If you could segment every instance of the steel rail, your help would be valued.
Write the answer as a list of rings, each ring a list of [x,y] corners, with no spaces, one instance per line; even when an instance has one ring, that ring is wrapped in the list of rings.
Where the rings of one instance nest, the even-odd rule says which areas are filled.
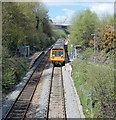
[[[63,72],[61,67],[61,73],[62,85],[63,93],[62,94],[63,94],[64,106],[65,118],[65,120],[67,120],[66,110],[65,99],[65,95],[64,92],[65,93],[64,89],[65,91],[64,86],[63,80],[63,76],[62,72]]]
[[[49,94],[48,106],[47,109],[48,107],[47,112],[47,120],[51,118],[52,117],[53,119],[54,115],[52,115],[56,113],[57,118],[58,117],[62,117],[61,118],[63,117],[63,119],[66,119],[67,116],[66,115],[65,101],[64,94],[64,89],[63,80],[62,73],[62,69],[61,67],[57,68],[59,67],[53,67],[53,69],[52,74],[50,87]],[[54,108],[54,102],[56,106],[55,107],[55,111]],[[57,115],[57,112],[61,112],[59,113]],[[55,74],[55,70],[56,68],[56,72]],[[57,80],[56,82],[55,84],[55,80]],[[56,107],[57,105],[58,107],[58,108]],[[61,108],[61,111],[58,110],[60,110]],[[60,102],[59,100],[60,98]],[[51,111],[52,109],[52,113]],[[59,108],[60,106],[60,109]]]
[[[38,70],[40,75],[38,76],[41,77],[43,71],[45,66],[45,64],[48,60],[48,56],[47,58],[40,62],[39,65],[37,65],[36,69],[34,71],[29,79],[23,88],[13,104],[8,111],[6,115],[3,119],[4,120],[8,119],[13,117],[14,118],[17,118],[19,114],[19,117],[21,114],[21,118],[19,118],[23,120],[25,118],[27,111],[29,107],[34,94],[38,83],[39,83],[40,77],[38,81],[34,80],[31,80],[34,74],[38,67],[39,66],[39,67],[42,66],[41,70],[40,67]],[[12,112],[18,112],[18,113],[17,117],[15,117],[12,116],[16,114]],[[27,95],[24,93],[27,92],[27,94],[28,98],[27,96],[28,99],[24,99],[26,98],[26,96],[24,98],[24,95]],[[24,109],[26,110],[23,110],[23,114],[21,113],[20,115],[21,110]],[[28,88],[30,91],[30,95],[28,95],[29,93]],[[44,57],[45,59],[46,54]],[[26,90],[27,88],[27,91]],[[18,106],[19,105],[21,106]],[[21,108],[22,106],[22,109]]]

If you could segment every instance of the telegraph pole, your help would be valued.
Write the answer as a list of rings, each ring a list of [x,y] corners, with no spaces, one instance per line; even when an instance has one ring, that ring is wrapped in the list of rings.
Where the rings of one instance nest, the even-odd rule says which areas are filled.
[[[93,39],[94,37],[94,55],[95,55],[95,51],[96,43],[95,39],[95,34],[91,34],[93,37],[94,35]],[[95,56],[94,57],[94,64],[95,62]]]

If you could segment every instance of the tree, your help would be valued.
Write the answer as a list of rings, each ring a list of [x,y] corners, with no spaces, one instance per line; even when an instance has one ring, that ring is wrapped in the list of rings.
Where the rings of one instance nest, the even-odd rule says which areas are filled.
[[[73,19],[71,28],[69,29],[71,34],[71,39],[74,44],[78,44],[83,45],[87,47],[89,46],[89,43],[92,36],[90,35],[95,32],[96,25],[98,24],[98,19],[96,14],[88,9],[89,10],[85,10],[77,14]]]
[[[2,4],[3,12],[3,22],[2,26],[3,30],[3,37],[2,39],[3,47],[6,47],[10,53],[13,53],[13,51],[16,51],[17,47],[18,46],[24,43],[27,43],[32,47],[36,46],[37,49],[40,50],[44,47],[46,47],[49,45],[52,44],[52,38],[55,37],[51,24],[49,23],[49,19],[47,13],[48,13],[44,6],[38,2],[39,3],[23,2],[17,2],[7,3],[7,2]],[[45,46],[44,45],[44,44],[41,46],[40,43],[46,43],[45,44]],[[43,38],[41,37],[42,35],[43,37]],[[51,40],[51,43],[50,42]]]
[[[3,49],[2,67],[2,72],[3,80],[2,85],[4,89],[8,89],[12,87],[17,83],[18,79],[17,80],[17,75],[22,76],[23,73],[24,75],[24,72],[19,70],[22,63],[17,63],[20,65],[18,66],[17,66],[15,58],[18,60],[23,58],[19,58],[15,57],[18,46],[23,45],[21,44],[27,43],[31,46],[31,50],[33,48],[37,50],[42,50],[48,47],[55,42],[56,35],[55,34],[50,23],[49,24],[49,19],[47,14],[47,10],[43,7],[45,6],[41,6],[41,3],[27,2],[3,2],[2,5],[2,29],[2,41]],[[38,23],[36,17],[36,15],[39,19]],[[36,27],[38,24],[38,29],[36,29]],[[15,64],[10,64],[13,62]],[[19,74],[17,73],[21,73],[21,75]]]

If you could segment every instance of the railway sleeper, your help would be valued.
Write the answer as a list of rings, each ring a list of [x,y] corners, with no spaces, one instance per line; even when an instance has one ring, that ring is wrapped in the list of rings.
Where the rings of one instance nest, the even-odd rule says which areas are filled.
[[[30,99],[20,99],[15,103],[18,104],[27,104],[28,103]]]
[[[26,103],[30,101],[30,99],[25,99],[27,98],[23,99],[21,102],[25,101],[24,102]],[[17,100],[20,101],[22,99]],[[23,97],[22,95],[21,97]]]
[[[21,114],[16,114],[12,113],[8,118],[16,118],[21,119],[24,114],[25,113]]]
[[[15,116],[19,116],[24,115],[25,111],[24,110],[22,111],[23,110],[18,111],[14,111],[14,109],[9,115],[9,117]]]
[[[31,91],[32,90],[25,92],[20,96],[24,96],[25,99],[27,97],[25,96],[30,96],[33,92],[33,90]],[[31,89],[31,88],[30,87],[30,89]],[[32,89],[33,89],[33,88],[32,87]]]
[[[27,108],[23,108],[23,109],[18,110],[14,109],[16,110],[11,110],[13,111],[9,114],[8,119],[9,117],[12,118],[16,116],[20,117],[21,119],[24,114],[26,109]]]
[[[28,106],[28,104],[17,104],[15,108],[15,110],[18,106],[21,110],[22,107],[22,109]]]
[[[13,110],[13,113],[20,114],[20,113],[24,113],[26,111],[23,109],[17,109]]]
[[[30,97],[30,95],[24,94],[25,95],[21,95],[20,99],[24,100],[25,101],[29,101]]]
[[[29,86],[28,84],[23,92],[24,93],[30,93],[31,90],[34,89],[35,85],[29,84]]]

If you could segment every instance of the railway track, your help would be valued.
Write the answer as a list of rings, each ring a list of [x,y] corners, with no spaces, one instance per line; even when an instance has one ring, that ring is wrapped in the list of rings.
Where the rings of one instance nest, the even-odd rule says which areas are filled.
[[[39,82],[41,76],[45,66],[48,60],[49,56],[49,51],[44,57],[43,59],[37,67],[35,71],[27,82],[26,84],[18,96],[16,100],[11,107],[4,118],[2,119],[4,120],[18,118],[19,120],[19,118],[23,120],[23,118],[24,120],[29,107],[34,94],[37,86]]]
[[[3,118],[3,120],[12,119],[20,119],[22,120],[31,118],[32,119],[40,119],[38,118],[49,119],[58,118],[65,119],[70,118],[70,110],[72,114],[73,117],[73,114],[72,112],[75,108],[75,117],[79,118],[78,116],[80,116],[80,113],[79,108],[77,111],[78,105],[79,104],[73,104],[72,106],[70,105],[69,104],[74,102],[74,97],[68,98],[67,95],[70,96],[74,95],[73,91],[70,90],[72,89],[72,87],[66,87],[67,79],[68,73],[67,75],[66,68],[65,69],[65,75],[64,72],[64,67],[63,70],[63,74],[62,71],[62,67],[56,67],[51,64],[49,60],[49,52],[46,51],[39,56],[40,59],[35,59],[32,66],[31,66],[34,72],[29,75],[31,75],[30,79],[26,82],[26,84],[22,90],[21,91],[17,98],[10,108],[6,114]],[[66,52],[66,63],[70,62],[69,61],[68,52]],[[69,106],[67,106],[67,101],[69,101],[68,103]],[[71,93],[70,95],[69,92],[70,91],[72,92]],[[39,65],[37,64],[38,62],[39,60]],[[69,81],[68,83],[70,83],[70,80],[68,80]],[[67,85],[67,86],[70,85],[70,84]],[[63,80],[64,77],[64,82]],[[64,88],[65,85],[65,90]],[[69,109],[66,108],[68,107]],[[66,102],[65,100],[66,98]],[[76,105],[76,109],[75,107]]]
[[[65,105],[64,90],[63,82],[62,71],[62,67],[54,67],[53,70],[51,83],[50,90],[49,98],[48,107],[48,112],[47,117],[48,119],[53,118],[62,118],[66,119],[66,112]]]
[[[6,115],[4,116],[3,120],[12,119],[20,119],[24,120],[24,119],[28,118],[28,116],[27,114],[30,110],[31,103],[33,99],[37,87],[40,80],[42,76],[43,70],[46,69],[46,64],[48,67],[49,57],[49,51],[45,56],[44,58],[37,67],[32,75],[18,96],[16,100],[10,108]],[[43,117],[47,119],[54,118],[61,118],[66,119],[66,111],[65,106],[64,89],[63,82],[62,71],[62,67],[54,67],[53,65],[53,69],[52,71],[50,83],[48,91],[48,98],[45,99],[48,99],[46,103],[47,107],[46,113],[46,117]],[[32,113],[33,115],[33,111],[31,111]],[[35,107],[34,109],[36,109]]]

